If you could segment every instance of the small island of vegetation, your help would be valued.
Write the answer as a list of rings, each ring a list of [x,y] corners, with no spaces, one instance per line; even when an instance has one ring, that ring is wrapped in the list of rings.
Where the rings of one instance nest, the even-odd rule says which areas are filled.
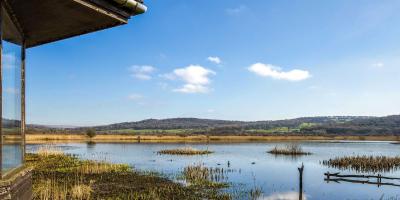
[[[171,149],[158,151],[158,154],[162,154],[177,155],[204,155],[213,153],[212,151],[206,150],[200,150],[190,147],[184,147],[186,148]]]
[[[379,156],[346,156],[338,158],[333,159],[325,160],[321,163],[324,165],[341,169],[350,169],[355,170],[361,172],[370,172],[374,173],[379,172],[388,172],[394,170],[400,169],[400,156],[395,157]]]
[[[296,144],[289,144],[291,145],[287,145],[283,147],[281,147],[275,146],[272,150],[268,151],[268,153],[278,155],[286,155],[295,156],[308,155],[312,155],[310,154],[312,153],[303,151],[302,147]]]

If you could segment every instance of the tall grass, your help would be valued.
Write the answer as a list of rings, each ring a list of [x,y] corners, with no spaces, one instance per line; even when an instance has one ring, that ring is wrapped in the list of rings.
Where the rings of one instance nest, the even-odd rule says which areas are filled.
[[[56,181],[55,178],[51,178],[53,179],[42,179],[38,181],[35,182],[34,186],[33,195],[33,199],[48,200],[64,200],[68,198],[68,187],[66,183],[63,184]]]
[[[62,155],[64,154],[62,150],[60,148],[50,145],[43,145],[45,146],[40,146],[38,150],[37,149],[37,154],[42,157],[46,157],[56,155]]]
[[[77,184],[79,185],[74,185],[71,189],[71,196],[73,199],[80,200],[84,200],[89,199],[91,198],[91,194],[93,191],[91,186],[89,185],[81,184]]]
[[[85,174],[97,174],[115,172],[128,172],[132,170],[130,166],[126,164],[113,164],[103,161],[91,161],[85,160],[87,161],[83,161],[77,168],[77,172]]]
[[[227,170],[223,168],[218,168],[207,167],[201,164],[196,164],[198,165],[191,165],[184,168],[183,173],[185,180],[189,182],[189,183],[196,184],[200,183],[201,184],[205,183],[209,184],[214,182],[215,183],[222,183],[227,181],[228,179],[227,173],[229,173],[230,169]]]

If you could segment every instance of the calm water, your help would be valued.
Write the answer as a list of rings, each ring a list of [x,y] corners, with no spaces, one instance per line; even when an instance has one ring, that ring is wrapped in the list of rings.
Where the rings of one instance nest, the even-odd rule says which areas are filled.
[[[400,155],[400,145],[395,145],[388,142],[354,142],[338,143],[316,142],[302,142],[301,145],[305,151],[313,152],[313,155],[294,158],[270,155],[265,152],[277,145],[283,145],[287,143],[262,143],[196,144],[154,144],[132,143],[125,144],[115,143],[84,144],[78,143],[56,144],[68,153],[76,154],[85,159],[95,159],[106,160],[117,163],[127,163],[140,170],[155,171],[165,174],[172,179],[183,170],[185,166],[202,163],[209,167],[217,167],[228,169],[228,160],[230,164],[227,180],[232,186],[229,191],[241,192],[245,193],[256,187],[262,189],[263,194],[259,199],[265,200],[298,199],[298,167],[304,162],[304,191],[307,199],[381,199],[400,199],[400,187],[388,186],[365,185],[365,184],[325,182],[323,173],[328,172],[340,172],[344,174],[358,174],[350,170],[339,170],[321,165],[320,161],[338,156],[351,155],[380,155],[393,156]],[[216,153],[203,156],[182,156],[158,155],[157,151],[165,149],[179,148],[188,146],[200,149],[209,149]],[[383,173],[384,175],[400,177],[400,170],[389,173]],[[34,151],[39,145],[28,145],[28,151]],[[399,185],[400,181],[390,181]]]

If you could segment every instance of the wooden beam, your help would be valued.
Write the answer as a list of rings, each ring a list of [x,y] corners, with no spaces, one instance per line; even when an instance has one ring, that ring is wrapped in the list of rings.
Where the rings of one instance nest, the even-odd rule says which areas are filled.
[[[104,9],[90,3],[86,1],[80,0],[73,0],[73,1],[96,11],[100,13],[113,18],[121,22],[122,23],[128,23],[127,19],[117,15]]]
[[[23,29],[16,15],[9,4],[7,0],[4,0],[3,5],[11,19],[11,20],[14,24],[16,28],[20,34],[21,37],[24,38],[25,38],[25,34]]]

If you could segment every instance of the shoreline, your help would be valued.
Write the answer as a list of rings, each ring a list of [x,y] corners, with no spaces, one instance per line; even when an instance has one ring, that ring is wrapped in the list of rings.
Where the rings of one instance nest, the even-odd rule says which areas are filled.
[[[49,143],[84,142],[108,143],[113,142],[128,143],[132,142],[149,143],[175,143],[179,142],[196,143],[205,143],[203,142],[218,143],[253,142],[257,142],[302,141],[399,141],[399,136],[297,136],[293,135],[285,136],[279,136],[275,135],[271,136],[235,136],[231,135],[221,136],[192,135],[188,136],[164,135],[118,135],[120,134],[112,135],[100,134],[91,139],[82,134],[26,134],[26,144]]]

